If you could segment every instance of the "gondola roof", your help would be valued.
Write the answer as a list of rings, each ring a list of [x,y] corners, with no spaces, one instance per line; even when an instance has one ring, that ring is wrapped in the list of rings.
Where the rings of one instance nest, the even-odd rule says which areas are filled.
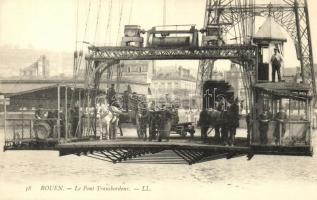
[[[265,93],[268,93],[276,97],[281,98],[289,98],[293,99],[300,100],[312,99],[312,97],[309,93],[310,87],[308,84],[299,83],[279,82],[268,82],[266,83],[257,83],[254,87],[255,89],[260,90]]]

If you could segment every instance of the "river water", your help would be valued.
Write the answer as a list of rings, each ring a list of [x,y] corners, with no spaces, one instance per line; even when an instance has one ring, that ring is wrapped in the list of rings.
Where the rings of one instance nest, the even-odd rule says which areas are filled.
[[[256,155],[250,162],[244,157],[233,158],[229,160],[223,159],[191,165],[151,164],[114,164],[82,156],[73,155],[60,157],[56,151],[8,151],[0,153],[0,199],[94,199],[129,199],[139,197],[136,199],[161,199],[165,198],[199,199],[276,199],[317,199],[317,157],[276,156]],[[110,187],[125,187],[127,191],[116,191]],[[314,148],[317,149],[317,139],[315,130],[313,140]],[[101,191],[103,187],[109,190]],[[50,187],[56,185],[61,187]],[[57,191],[62,188],[62,191]]]

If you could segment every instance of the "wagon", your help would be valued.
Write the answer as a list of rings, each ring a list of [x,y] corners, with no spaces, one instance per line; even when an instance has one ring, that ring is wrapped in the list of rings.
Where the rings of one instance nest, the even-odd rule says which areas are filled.
[[[187,122],[179,123],[178,113],[174,111],[168,110],[164,110],[166,111],[161,111],[151,112],[152,118],[152,124],[150,121],[150,131],[154,131],[155,132],[151,134],[156,136],[155,130],[157,130],[156,132],[164,132],[163,135],[167,136],[168,138],[170,134],[177,134],[183,137],[185,137],[189,134],[192,138],[194,136],[195,130],[194,123],[192,122]],[[155,127],[156,128],[151,128],[151,126]],[[167,132],[169,133],[164,133]]]
[[[185,137],[189,134],[192,139],[194,136],[195,130],[195,126],[194,128],[193,122],[186,122],[184,123],[179,123],[172,125],[171,132],[171,134],[176,133],[174,134],[179,134],[180,136]]]

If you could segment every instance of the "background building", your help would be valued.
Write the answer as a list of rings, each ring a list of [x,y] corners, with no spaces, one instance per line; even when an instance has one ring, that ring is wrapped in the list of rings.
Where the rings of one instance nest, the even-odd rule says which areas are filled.
[[[224,72],[218,70],[214,70],[212,74],[212,80],[224,80],[225,79],[224,74]]]
[[[112,83],[116,85],[116,90],[121,93],[131,88],[132,92],[135,92],[139,94],[143,94],[148,95],[150,91],[149,92],[150,83],[151,85],[153,75],[155,71],[155,61],[135,60],[125,60],[127,61],[122,61],[117,65],[112,67],[112,69],[106,70],[103,75],[101,81],[105,83],[105,82],[109,82],[109,84],[102,84],[101,87],[105,89]],[[121,75],[119,79],[120,84],[118,86],[118,81],[117,77],[118,71],[118,66],[121,70]]]
[[[43,55],[30,65],[30,66],[20,69],[20,77],[28,78],[41,77],[48,77],[49,75],[49,61],[45,58],[47,57]]]
[[[196,78],[191,74],[190,70],[185,68],[181,66],[177,67],[178,66],[166,66],[157,70],[152,79],[151,87],[152,95],[153,100],[160,102],[169,102],[171,101],[179,103],[186,107],[194,106],[195,102]]]

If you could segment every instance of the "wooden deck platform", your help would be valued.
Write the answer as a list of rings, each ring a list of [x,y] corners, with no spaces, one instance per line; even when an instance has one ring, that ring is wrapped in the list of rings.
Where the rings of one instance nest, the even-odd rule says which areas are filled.
[[[62,140],[58,141],[55,139],[43,140],[26,139],[19,141],[11,141],[11,145],[5,146],[5,150],[58,150],[60,156],[72,155],[85,156],[114,163],[126,162],[129,163],[144,163],[179,164],[184,163],[191,164],[224,158],[228,159],[236,157],[245,156],[250,159],[255,155],[261,154],[270,155],[284,155],[307,156],[312,156],[313,149],[307,145],[297,146],[258,145],[253,145],[249,146],[246,138],[236,138],[235,142],[235,146],[227,146],[220,144],[212,138],[202,141],[199,137],[189,138],[171,137],[170,141],[145,141],[132,137],[119,138],[115,140],[98,140],[91,138],[71,138],[67,140]]]
[[[132,148],[143,149],[149,148],[160,149],[184,149],[201,150],[220,151],[224,150],[228,151],[247,152],[250,148],[247,146],[234,146],[214,145],[201,143],[179,142],[175,141],[165,142],[160,142],[138,141],[122,141],[114,140],[106,141],[95,141],[79,142],[75,142],[56,145],[56,149],[61,152],[69,150],[88,149],[122,149],[120,148],[128,149]]]
[[[138,163],[150,162],[153,163],[167,163],[170,161],[180,162],[182,160],[189,164],[199,163],[198,162],[224,158],[232,158],[238,156],[250,154],[249,153],[250,148],[246,146],[225,146],[221,145],[205,144],[200,141],[171,141],[167,142],[131,141],[109,140],[111,141],[97,141],[77,142],[61,144],[57,145],[56,148],[62,156],[73,154],[78,155],[83,155],[102,160],[109,161],[115,163],[132,160],[138,161]],[[166,155],[166,152],[170,152],[168,156],[159,156],[156,154],[161,154]]]
[[[314,150],[310,147],[305,145],[299,146],[288,146],[266,145],[249,146],[245,138],[237,138],[235,146],[227,146],[218,144],[213,140],[203,141],[197,138],[193,140],[188,139],[178,140],[172,140],[167,142],[147,141],[134,140],[131,138],[129,139],[122,140],[97,141],[75,142],[56,145],[56,148],[59,152],[61,156],[72,154],[79,155],[83,155],[116,163],[124,161],[128,162],[145,163],[143,162],[158,163],[166,163],[173,160],[178,162],[178,159],[182,159],[190,164],[224,158],[228,159],[240,156],[245,156],[249,159],[258,154],[275,155],[311,156],[312,156]],[[168,156],[164,156],[166,152],[170,152]],[[161,156],[157,156],[158,153],[163,155]]]

